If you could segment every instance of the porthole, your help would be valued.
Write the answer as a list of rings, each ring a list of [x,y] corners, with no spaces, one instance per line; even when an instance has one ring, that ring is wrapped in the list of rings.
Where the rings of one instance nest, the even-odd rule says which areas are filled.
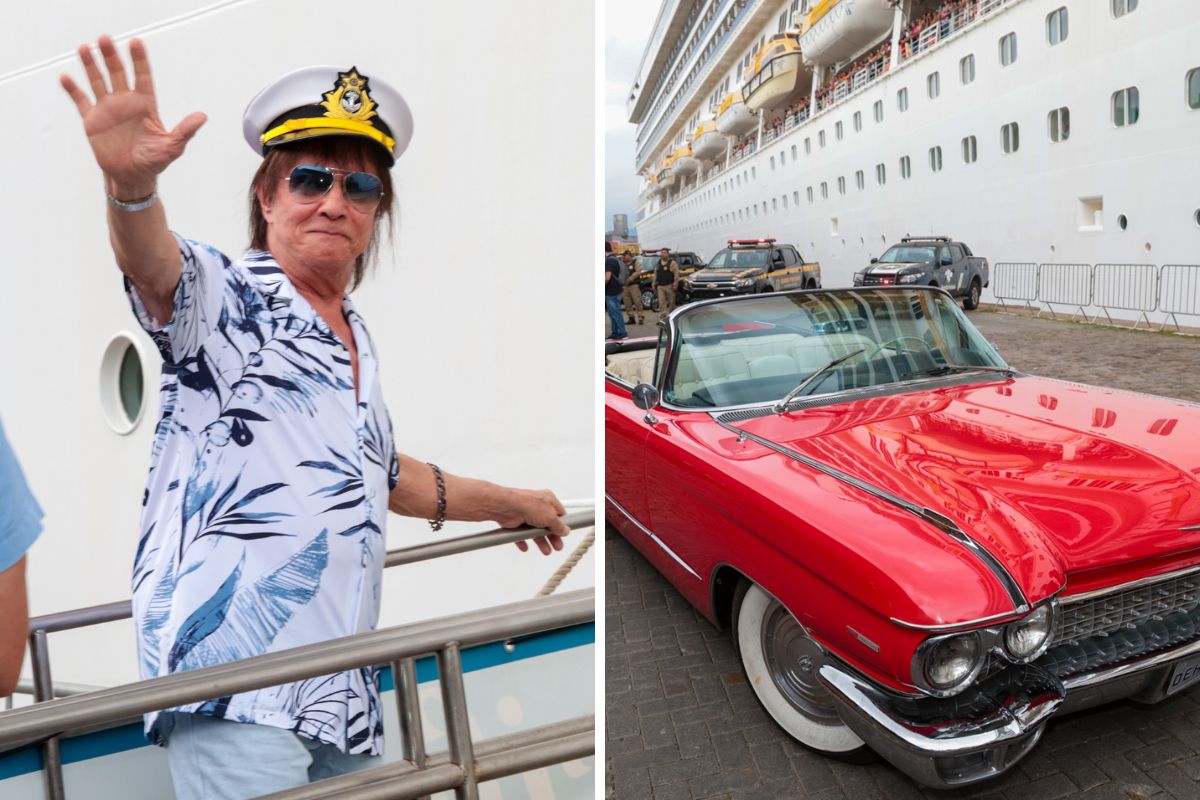
[[[1200,207],[1194,212],[1193,219],[1197,227],[1200,227]]]
[[[1056,251],[1056,246],[1052,244],[1049,249],[1051,253],[1055,253]]]
[[[1118,216],[1117,220],[1119,228],[1123,231],[1127,229],[1128,221],[1126,215],[1122,214]]]
[[[1151,243],[1147,242],[1144,244],[1144,248],[1145,252],[1150,253],[1152,249]]]
[[[101,409],[109,426],[117,433],[124,435],[133,431],[142,417],[146,406],[145,360],[137,342],[129,333],[118,333],[108,344],[101,359],[100,380]]]

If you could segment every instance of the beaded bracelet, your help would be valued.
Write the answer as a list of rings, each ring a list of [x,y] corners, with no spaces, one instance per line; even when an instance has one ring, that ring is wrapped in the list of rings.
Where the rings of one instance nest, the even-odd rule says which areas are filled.
[[[432,469],[434,474],[436,484],[437,496],[437,506],[435,519],[428,521],[431,528],[434,532],[440,531],[443,527],[446,520],[446,490],[444,477],[440,468],[435,464],[427,462]]]

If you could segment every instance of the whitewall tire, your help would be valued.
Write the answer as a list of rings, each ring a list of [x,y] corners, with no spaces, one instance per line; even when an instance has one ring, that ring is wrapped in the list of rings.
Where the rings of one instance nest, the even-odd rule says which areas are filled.
[[[844,760],[861,760],[872,756],[861,739],[842,723],[835,710],[833,698],[818,680],[813,666],[818,647],[801,626],[784,607],[757,585],[745,583],[735,599],[733,613],[734,638],[749,685],[772,718],[797,741],[815,751]]]

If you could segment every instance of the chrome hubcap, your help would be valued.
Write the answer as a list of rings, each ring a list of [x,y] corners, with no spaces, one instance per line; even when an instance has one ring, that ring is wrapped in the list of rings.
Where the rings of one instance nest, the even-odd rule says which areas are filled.
[[[820,649],[790,614],[779,603],[773,603],[765,610],[762,628],[762,648],[772,681],[792,706],[812,721],[823,724],[841,725],[831,695],[820,683],[816,675],[815,665],[820,659]]]

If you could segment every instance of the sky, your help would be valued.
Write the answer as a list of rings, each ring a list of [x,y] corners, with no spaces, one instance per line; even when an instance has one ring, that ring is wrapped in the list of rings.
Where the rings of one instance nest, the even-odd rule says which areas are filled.
[[[642,55],[660,6],[660,0],[607,0],[605,10],[605,185],[603,230],[611,230],[613,213],[628,214],[630,227],[634,229],[639,180],[634,171],[634,141],[636,126],[627,122],[625,99],[633,85]]]

